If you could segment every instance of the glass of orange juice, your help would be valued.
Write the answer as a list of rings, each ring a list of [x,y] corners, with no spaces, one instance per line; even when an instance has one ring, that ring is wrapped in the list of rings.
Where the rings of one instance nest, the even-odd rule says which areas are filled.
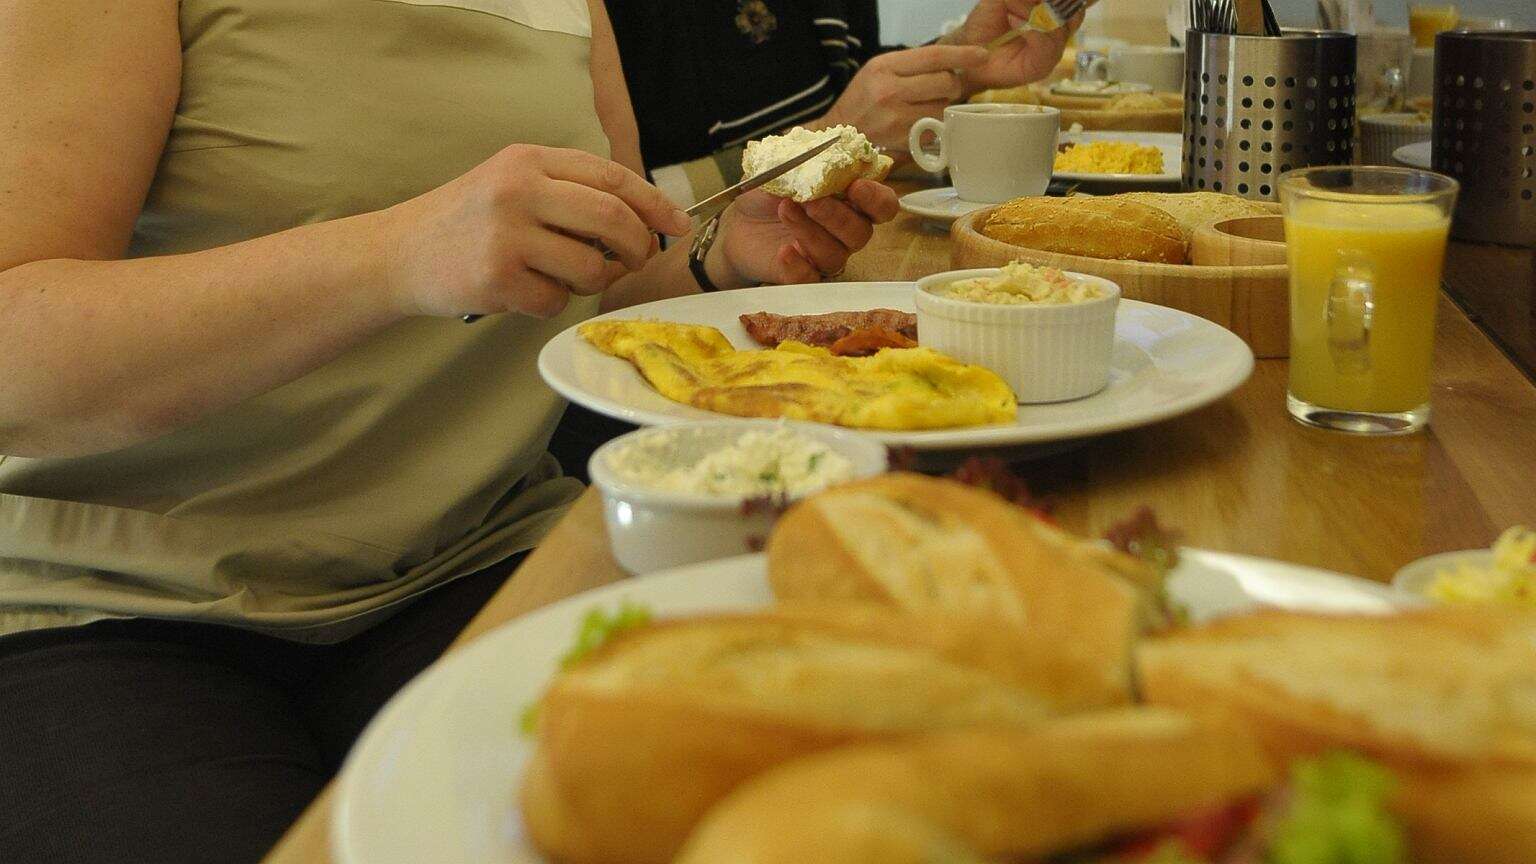
[[[1288,407],[1293,417],[1304,424],[1362,434],[1404,434],[1422,429],[1429,419],[1430,372],[1436,312],[1444,255],[1458,184],[1451,178],[1431,172],[1399,168],[1334,166],[1291,171],[1278,183],[1283,209],[1289,271],[1291,322]]]
[[[1417,47],[1434,47],[1436,34],[1455,28],[1459,22],[1459,10],[1456,5],[1444,3],[1408,3],[1409,27]]]

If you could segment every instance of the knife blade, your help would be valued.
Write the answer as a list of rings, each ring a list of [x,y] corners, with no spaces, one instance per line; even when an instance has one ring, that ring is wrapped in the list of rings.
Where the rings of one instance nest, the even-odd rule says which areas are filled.
[[[690,217],[722,210],[742,194],[757,188],[773,180],[806,163],[831,147],[839,140],[839,136],[833,135],[829,139],[786,161],[744,180],[689,207],[685,211]]]

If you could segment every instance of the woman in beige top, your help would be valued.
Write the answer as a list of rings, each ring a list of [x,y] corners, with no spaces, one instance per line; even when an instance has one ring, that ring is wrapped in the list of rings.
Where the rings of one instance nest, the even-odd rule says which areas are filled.
[[[361,726],[387,696],[438,653],[580,490],[553,467],[544,447],[564,405],[538,380],[534,357],[547,338],[598,309],[699,290],[681,242],[660,253],[651,232],[685,235],[689,221],[641,177],[636,127],[603,5],[585,0],[20,0],[0,5],[0,419],[0,571],[0,861],[256,861],[325,782]],[[799,206],[754,193],[729,210],[705,268],[716,287],[814,280],[837,269],[897,207],[887,187],[861,181],[842,199]],[[590,239],[618,253],[606,262]]]

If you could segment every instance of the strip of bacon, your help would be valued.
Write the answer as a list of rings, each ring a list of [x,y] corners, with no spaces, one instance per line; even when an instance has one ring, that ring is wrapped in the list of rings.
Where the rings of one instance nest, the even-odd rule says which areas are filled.
[[[751,338],[758,343],[771,348],[784,341],[797,341],[805,344],[829,348],[840,339],[860,330],[881,329],[893,331],[915,341],[917,337],[916,314],[889,309],[874,309],[863,311],[836,312],[814,315],[787,316],[764,312],[740,315],[739,319]]]
[[[830,347],[831,353],[838,356],[848,356],[859,357],[872,355],[884,348],[916,348],[918,343],[899,332],[881,327],[875,327],[853,331],[834,342]]]

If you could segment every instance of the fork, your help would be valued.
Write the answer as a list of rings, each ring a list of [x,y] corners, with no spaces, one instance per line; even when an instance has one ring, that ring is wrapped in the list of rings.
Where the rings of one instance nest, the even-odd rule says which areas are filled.
[[[1089,0],[1046,0],[1033,9],[1025,26],[1011,30],[994,39],[985,46],[990,51],[1010,42],[1029,31],[1050,32],[1065,26],[1069,20],[1084,10],[1089,4]]]

